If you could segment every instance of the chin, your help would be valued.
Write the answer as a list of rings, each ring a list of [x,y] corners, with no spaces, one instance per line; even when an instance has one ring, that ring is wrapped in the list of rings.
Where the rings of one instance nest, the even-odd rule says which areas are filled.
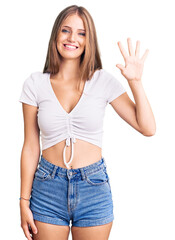
[[[59,55],[61,55],[61,57],[66,59],[66,58],[70,59],[74,59],[81,58],[81,56],[83,53],[83,52],[79,54],[71,53],[67,53],[66,55],[64,51],[64,53]],[[59,51],[59,53],[60,53],[60,52]]]

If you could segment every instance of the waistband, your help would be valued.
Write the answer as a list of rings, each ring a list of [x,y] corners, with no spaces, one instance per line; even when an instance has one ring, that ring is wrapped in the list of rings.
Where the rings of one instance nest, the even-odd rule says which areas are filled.
[[[39,165],[43,167],[48,170],[51,174],[51,175],[53,179],[55,175],[59,173],[60,174],[63,176],[67,176],[69,178],[73,176],[73,175],[77,175],[80,174],[83,180],[84,179],[85,179],[87,175],[91,173],[107,167],[106,164],[106,162],[103,156],[99,161],[98,161],[94,163],[84,167],[73,169],[62,168],[62,167],[55,165],[48,161],[41,155],[39,163]]]

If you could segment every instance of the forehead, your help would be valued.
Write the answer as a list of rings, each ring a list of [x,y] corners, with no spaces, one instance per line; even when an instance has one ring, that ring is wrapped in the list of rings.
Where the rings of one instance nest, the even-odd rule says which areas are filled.
[[[83,29],[85,30],[84,24],[82,18],[75,14],[73,15],[71,15],[66,18],[62,23],[61,25],[64,26],[68,26],[74,29]]]

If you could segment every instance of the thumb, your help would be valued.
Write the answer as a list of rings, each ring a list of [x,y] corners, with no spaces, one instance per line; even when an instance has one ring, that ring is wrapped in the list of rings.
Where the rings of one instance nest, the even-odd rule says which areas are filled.
[[[34,221],[31,221],[30,224],[32,231],[34,234],[37,234],[37,229],[35,223],[34,225]]]
[[[116,67],[117,67],[121,70],[124,70],[125,67],[123,65],[119,64],[117,64]]]

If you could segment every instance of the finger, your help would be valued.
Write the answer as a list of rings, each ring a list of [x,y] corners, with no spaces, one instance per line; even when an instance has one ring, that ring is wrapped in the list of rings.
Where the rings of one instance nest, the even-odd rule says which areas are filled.
[[[128,46],[128,48],[130,56],[134,56],[134,51],[133,50],[131,38],[127,38]]]
[[[143,62],[144,62],[148,54],[149,50],[147,49],[141,59]]]
[[[124,48],[123,47],[120,41],[118,43],[119,48],[121,53],[125,60],[128,56],[128,55]]]
[[[136,43],[136,45],[135,56],[139,58],[140,48],[140,42],[139,39]]]
[[[31,226],[29,224],[29,230],[30,234],[34,234],[33,233]]]
[[[33,240],[33,235],[34,235],[31,228],[29,229],[30,235],[32,239]]]
[[[24,227],[23,225],[23,230],[25,235],[28,240],[32,240],[32,238],[31,238],[29,230],[27,225],[25,225]]]
[[[33,220],[32,222],[31,220],[30,224],[32,231],[34,234],[37,234],[37,228]]]
[[[121,71],[124,70],[125,67],[123,65],[119,64],[116,65]]]

